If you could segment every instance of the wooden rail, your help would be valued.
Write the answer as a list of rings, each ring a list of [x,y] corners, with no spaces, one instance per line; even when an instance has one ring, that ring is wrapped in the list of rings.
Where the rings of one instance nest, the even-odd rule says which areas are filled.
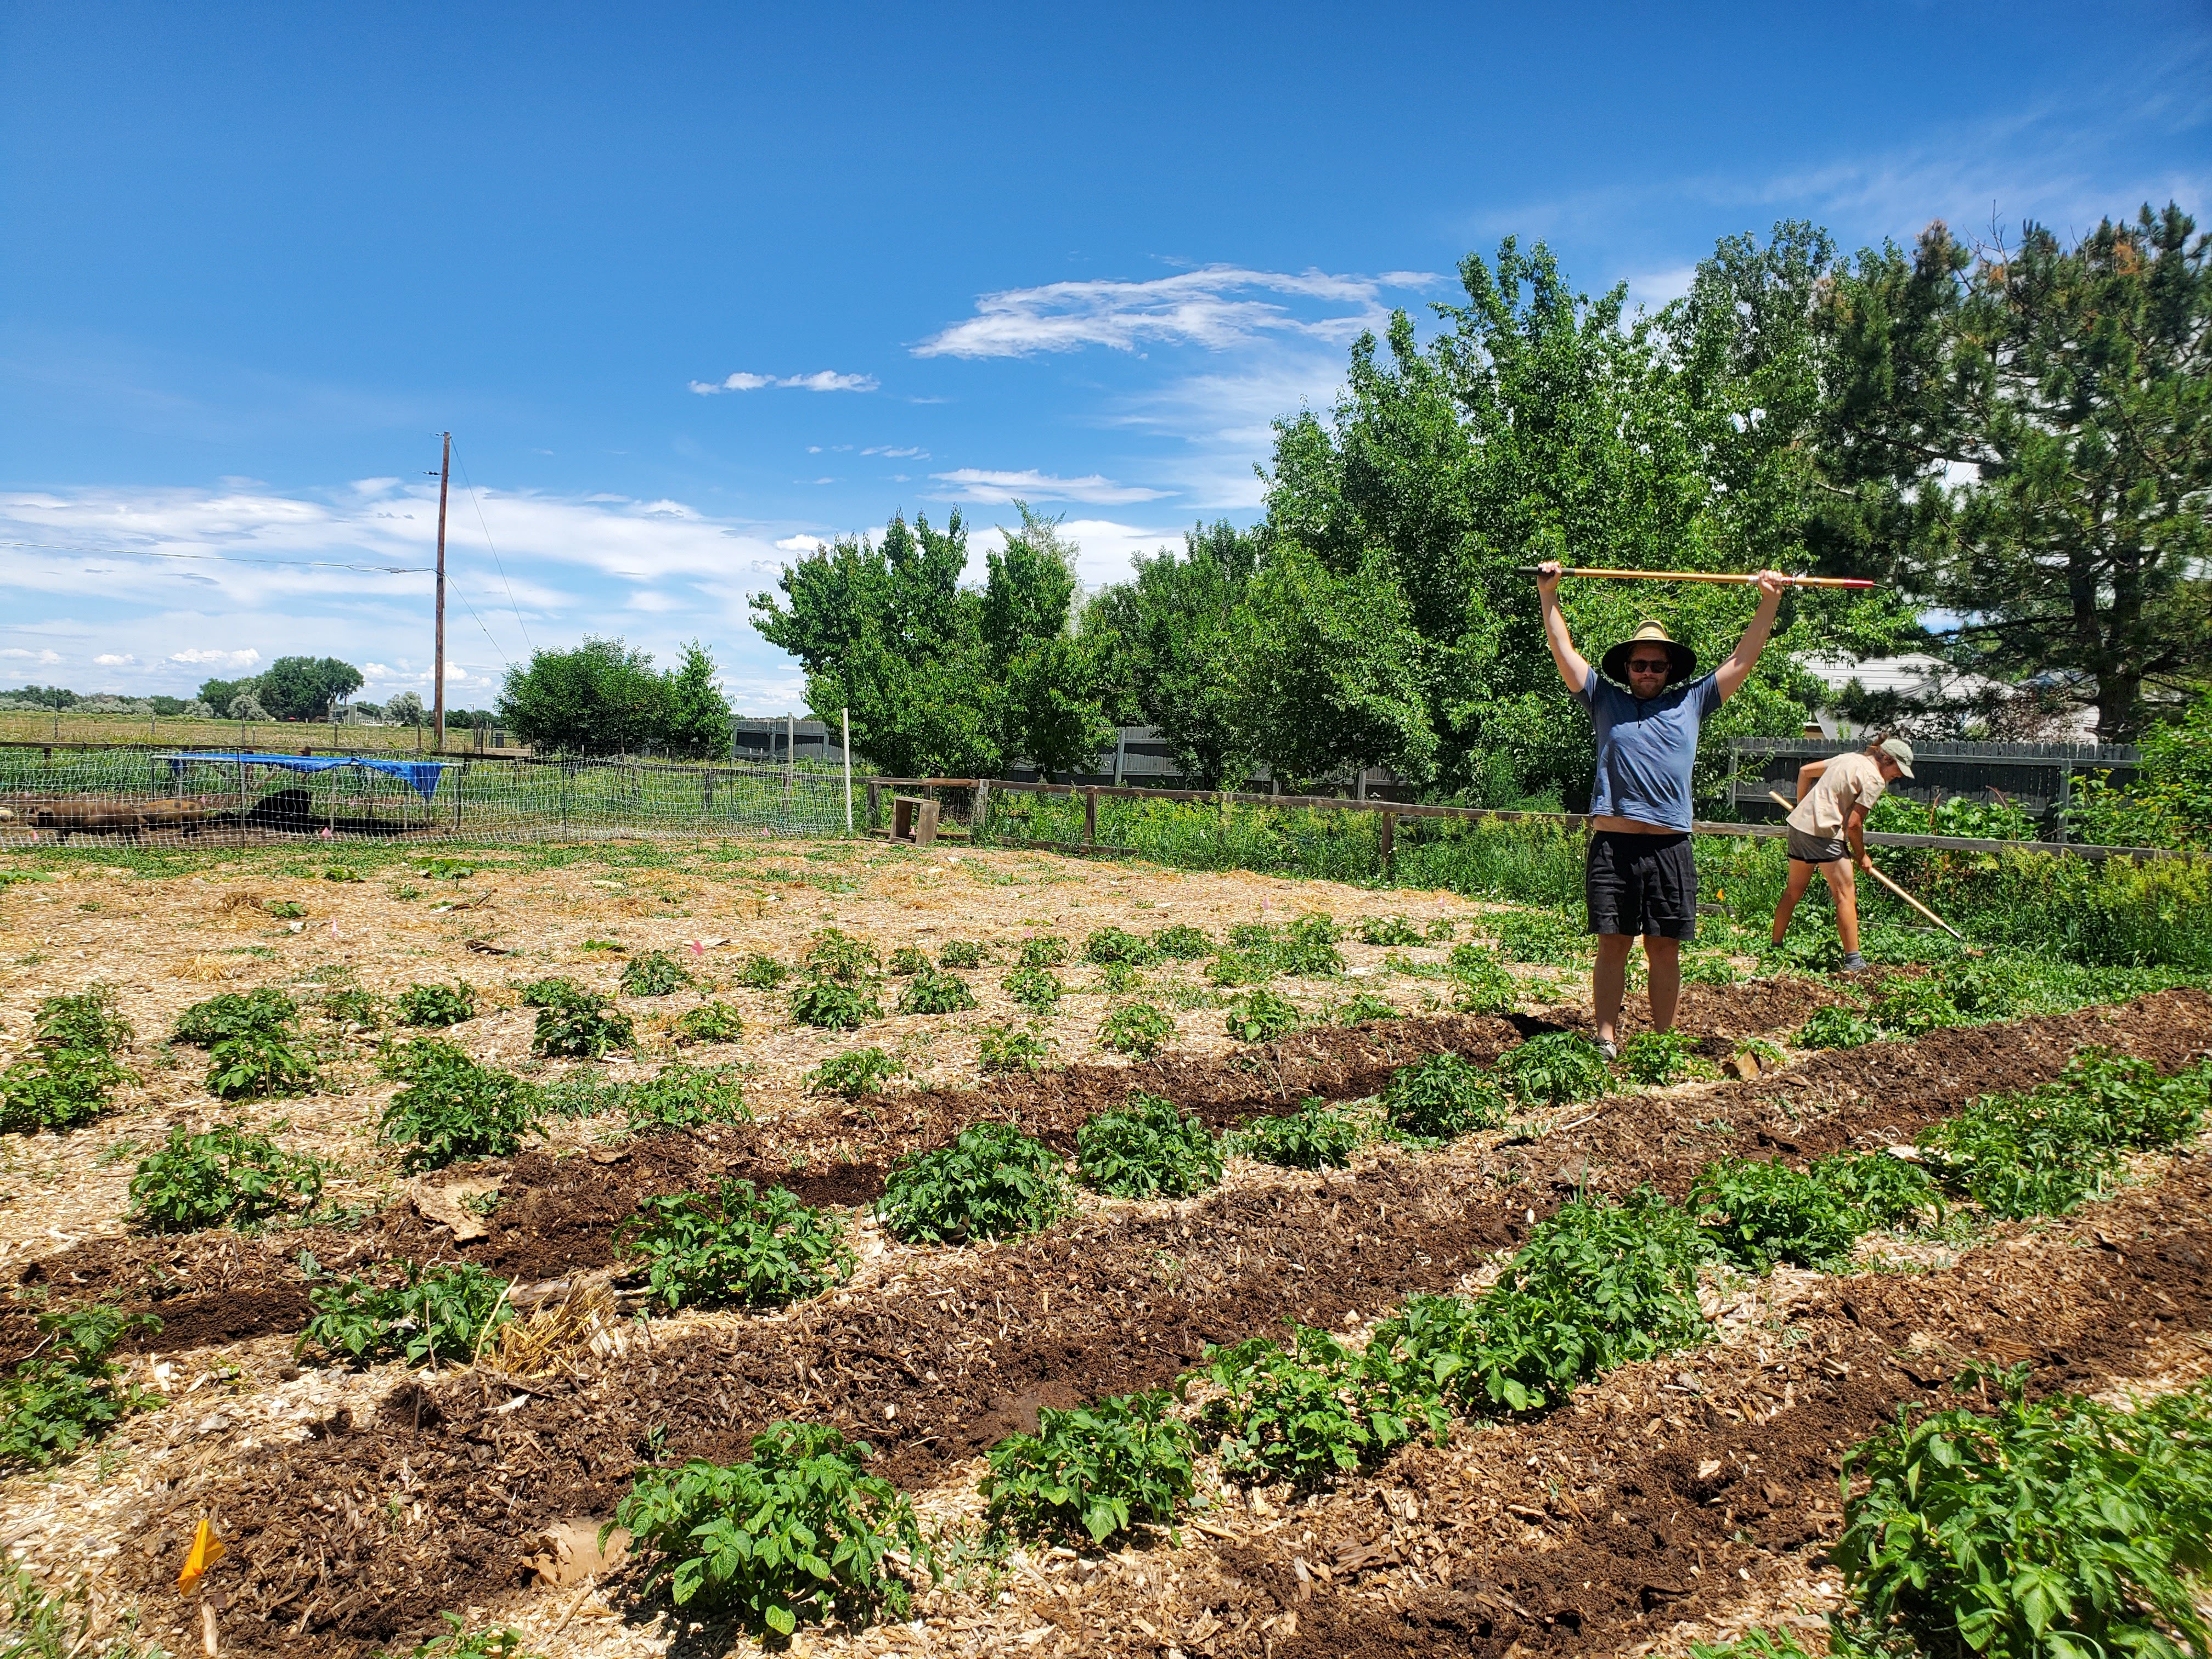
[[[1096,840],[1097,804],[1100,799],[1162,799],[1194,804],[1231,804],[1285,809],[1374,812],[1377,817],[1378,854],[1386,869],[1394,854],[1394,822],[1399,817],[1554,823],[1569,831],[1587,829],[1589,815],[1479,808],[1336,797],[1148,788],[1133,786],[1066,785],[954,777],[899,778],[878,776],[867,780],[872,814],[881,788],[960,788],[977,791],[979,808],[986,806],[989,792],[1001,791],[1082,797],[1085,804],[1085,834],[1079,850],[1133,852],[1136,850],[1102,847]],[[2170,848],[2115,847],[2084,843],[2028,842],[1870,831],[1865,836],[1868,844],[1898,848],[1966,852],[2027,851],[2094,860],[2123,857],[2143,859],[2194,858],[2194,853]],[[1693,834],[1767,839],[1786,836],[1784,824],[1727,823],[1699,820],[1692,824]]]

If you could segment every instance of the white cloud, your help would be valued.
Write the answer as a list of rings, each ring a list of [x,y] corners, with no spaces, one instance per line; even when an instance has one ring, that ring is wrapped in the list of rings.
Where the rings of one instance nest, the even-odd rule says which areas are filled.
[[[135,654],[107,653],[95,656],[93,660],[96,665],[103,666],[117,666],[135,665],[138,660]]]
[[[694,380],[688,383],[690,391],[702,396],[725,392],[744,392],[768,388],[799,389],[817,392],[873,392],[878,389],[878,381],[872,375],[823,371],[781,377],[743,372],[731,374],[720,382]]]
[[[249,648],[235,650],[188,648],[170,654],[168,660],[183,665],[217,665],[235,668],[251,668],[261,660],[258,649]]]
[[[1133,556],[1153,553],[1164,547],[1182,548],[1184,532],[1180,529],[1152,528],[1106,520],[1068,520],[1060,522],[1060,533],[1077,545],[1076,572],[1086,592],[1130,579]],[[976,532],[970,538],[970,571],[980,571],[985,554],[1004,548],[1004,531],[993,526]]]
[[[772,544],[777,550],[795,554],[809,554],[818,550],[827,544],[819,538],[801,533],[775,541]]]
[[[42,665],[58,664],[62,659],[59,654],[50,649],[33,651],[23,648],[0,649],[0,658],[34,661]]]
[[[990,358],[1071,350],[1097,345],[1129,352],[1149,343],[1192,343],[1218,350],[1270,337],[1305,337],[1341,343],[1382,323],[1388,313],[1380,298],[1386,289],[1419,289],[1437,280],[1425,273],[1391,272],[1375,276],[1260,271],[1227,265],[1214,265],[1143,282],[1098,280],[1058,283],[982,295],[975,317],[945,328],[912,349],[915,356]],[[1283,301],[1302,302],[1304,315]],[[1249,297],[1256,291],[1278,299]]]
[[[880,456],[891,459],[929,459],[929,452],[922,448],[912,447],[896,447],[883,446],[873,446],[860,450],[863,455]]]
[[[1132,502],[1158,499],[1171,492],[1117,483],[1097,473],[1077,478],[1063,478],[1031,470],[1014,471],[965,468],[931,476],[940,482],[957,486],[957,491],[945,499],[1001,505],[1017,501],[1068,501],[1095,504]]]

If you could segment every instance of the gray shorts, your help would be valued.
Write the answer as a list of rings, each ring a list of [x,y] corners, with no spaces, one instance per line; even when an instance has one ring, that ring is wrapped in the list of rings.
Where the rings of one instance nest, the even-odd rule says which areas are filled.
[[[1787,842],[1788,854],[1790,860],[1818,866],[1849,860],[1851,855],[1847,843],[1843,837],[1820,838],[1791,826],[1788,830]]]

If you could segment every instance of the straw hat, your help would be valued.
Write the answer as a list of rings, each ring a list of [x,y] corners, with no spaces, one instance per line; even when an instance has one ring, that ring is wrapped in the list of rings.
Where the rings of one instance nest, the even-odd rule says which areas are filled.
[[[1688,678],[1697,668],[1695,654],[1686,645],[1673,641],[1657,619],[1645,619],[1629,640],[1616,645],[1606,653],[1600,665],[1605,675],[1623,684],[1628,684],[1627,660],[1637,645],[1656,643],[1665,647],[1673,665],[1668,684]]]

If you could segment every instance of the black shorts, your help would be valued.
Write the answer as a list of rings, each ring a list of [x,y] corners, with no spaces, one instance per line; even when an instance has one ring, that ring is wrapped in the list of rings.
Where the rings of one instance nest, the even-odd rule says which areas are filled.
[[[1695,939],[1698,882],[1688,834],[1648,834],[1600,830],[1590,838],[1586,870],[1586,896],[1589,930],[1595,934],[1652,935],[1686,941]]]

